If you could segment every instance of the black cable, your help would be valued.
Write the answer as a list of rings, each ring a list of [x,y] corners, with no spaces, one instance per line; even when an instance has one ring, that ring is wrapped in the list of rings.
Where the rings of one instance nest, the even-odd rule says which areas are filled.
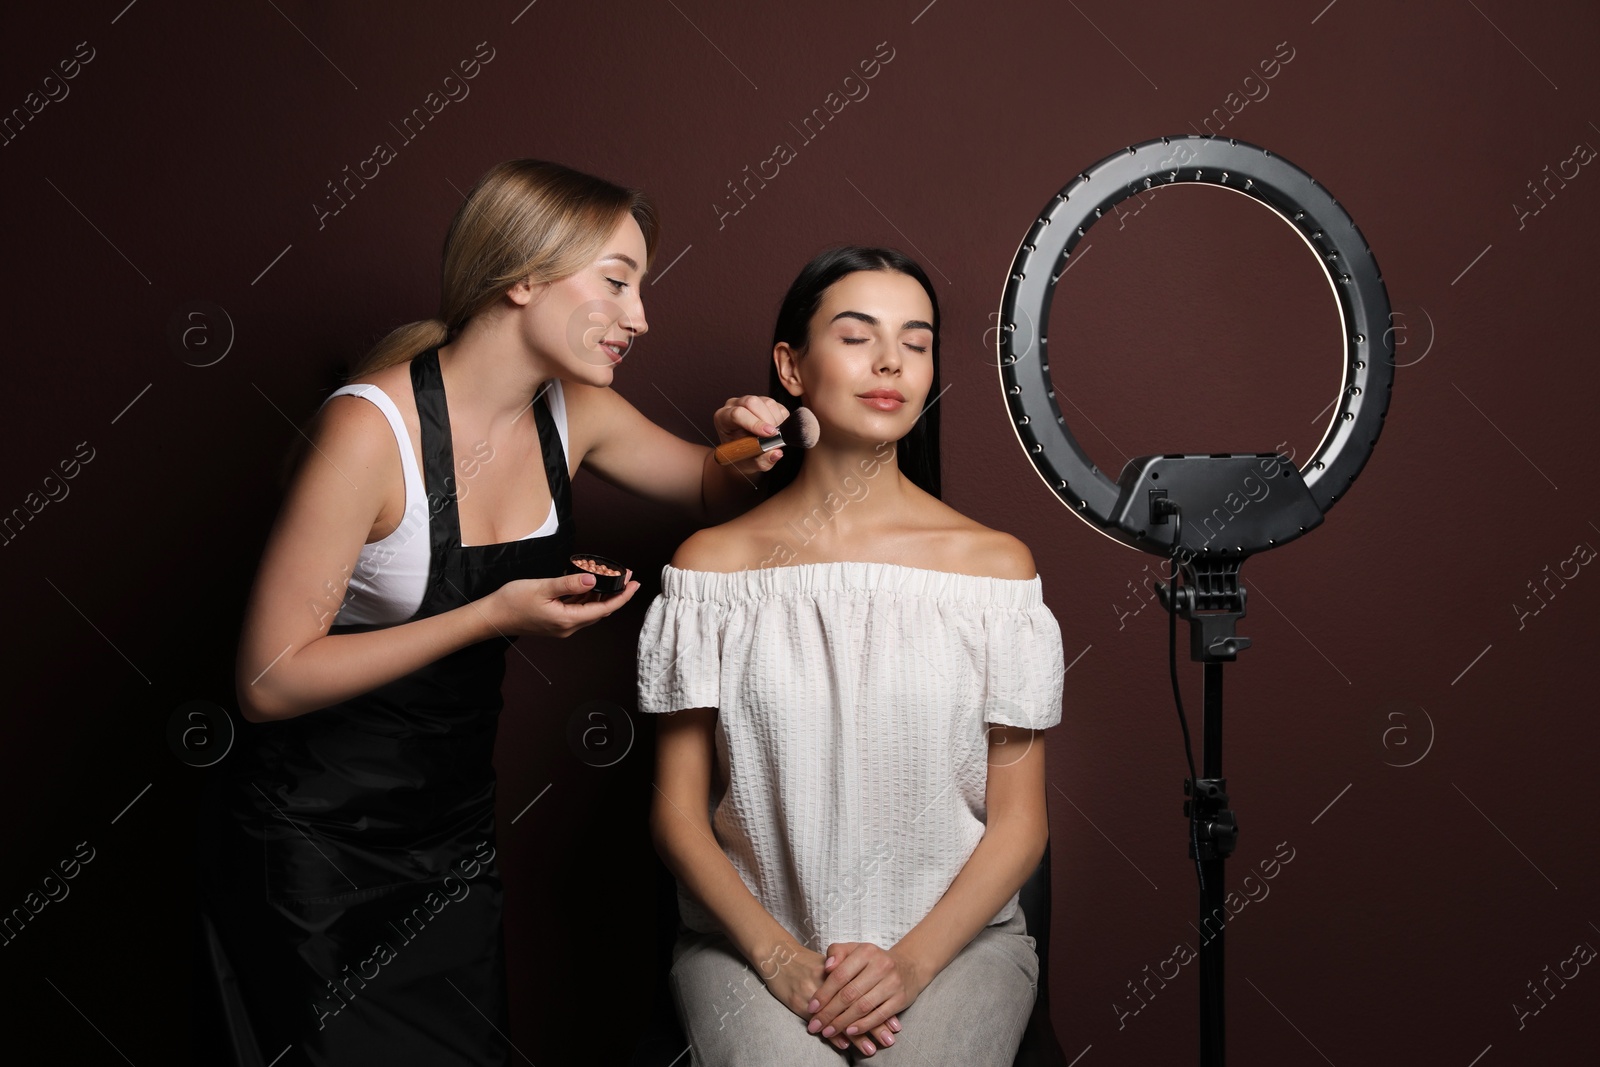
[[[1168,591],[1169,627],[1169,672],[1183,739],[1191,785],[1189,807],[1190,834],[1199,889],[1203,898],[1205,887],[1198,833],[1199,788],[1190,735],[1183,706],[1177,668],[1176,645],[1176,629],[1178,598],[1178,579],[1181,568],[1178,559],[1182,541],[1181,537],[1182,527],[1181,508],[1169,499],[1164,499],[1157,504],[1160,510],[1171,515],[1174,521],[1172,560],[1172,581]]]

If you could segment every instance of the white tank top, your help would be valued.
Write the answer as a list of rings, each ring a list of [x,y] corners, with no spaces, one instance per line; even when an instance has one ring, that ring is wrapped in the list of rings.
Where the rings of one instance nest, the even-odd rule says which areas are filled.
[[[363,545],[349,580],[346,597],[332,624],[390,625],[406,621],[418,610],[425,596],[431,553],[426,489],[404,421],[390,396],[373,384],[351,384],[335,390],[324,402],[340,395],[355,395],[371,401],[384,413],[396,437],[402,461],[405,490],[404,515],[398,527],[385,538]],[[555,378],[542,392],[556,425],[564,455],[569,456],[567,414],[560,380]],[[554,500],[544,524],[518,541],[551,534],[560,525]]]

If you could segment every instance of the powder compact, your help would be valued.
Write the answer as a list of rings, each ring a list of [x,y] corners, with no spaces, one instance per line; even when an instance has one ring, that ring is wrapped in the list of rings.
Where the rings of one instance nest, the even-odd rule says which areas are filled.
[[[590,593],[602,596],[610,596],[624,591],[627,579],[627,570],[623,565],[603,556],[579,553],[570,557],[566,574],[590,573],[595,577],[596,582]]]

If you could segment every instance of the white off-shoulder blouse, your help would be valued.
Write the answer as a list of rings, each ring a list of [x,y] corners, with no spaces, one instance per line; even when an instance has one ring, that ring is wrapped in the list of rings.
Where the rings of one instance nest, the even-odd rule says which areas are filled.
[[[928,914],[966,863],[985,831],[988,722],[1040,730],[1060,722],[1064,667],[1059,626],[1043,600],[1040,579],[999,579],[877,563],[833,562],[719,573],[664,567],[661,593],[651,604],[639,638],[638,707],[649,714],[704,707],[717,709],[716,760],[723,791],[712,790],[710,818],[717,841],[750,890],[781,925],[815,951],[835,942],[860,941],[891,947]],[[702,933],[717,930],[716,922],[686,891],[679,891],[684,924]],[[1015,895],[990,922],[1007,922],[1017,909]]]

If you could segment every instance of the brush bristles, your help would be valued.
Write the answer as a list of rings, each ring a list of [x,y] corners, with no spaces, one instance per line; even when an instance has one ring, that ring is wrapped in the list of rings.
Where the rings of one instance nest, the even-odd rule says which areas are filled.
[[[793,415],[795,426],[796,441],[802,448],[809,449],[816,445],[820,437],[820,426],[816,417],[808,408],[801,406],[794,410]]]

